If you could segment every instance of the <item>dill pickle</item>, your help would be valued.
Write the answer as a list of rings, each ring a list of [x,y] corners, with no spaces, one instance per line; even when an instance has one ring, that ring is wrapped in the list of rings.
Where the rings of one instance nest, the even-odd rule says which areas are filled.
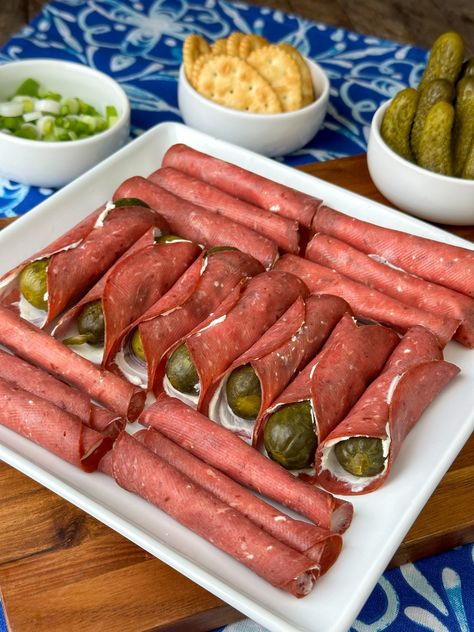
[[[455,90],[453,84],[449,81],[445,79],[435,79],[426,83],[420,93],[418,104],[414,120],[410,138],[412,151],[417,159],[418,155],[419,139],[425,123],[428,112],[432,106],[439,101],[453,102],[455,95]]]
[[[134,355],[142,361],[146,361],[146,357],[140,332],[138,326],[134,332],[131,339],[131,348]]]
[[[462,178],[465,179],[474,179],[474,138],[471,143],[471,146],[463,167]]]
[[[463,171],[464,164],[468,155],[474,135],[474,76],[462,78],[457,84],[456,89],[456,95],[454,125],[453,131],[454,153],[454,176],[461,176]]]
[[[455,84],[460,74],[464,58],[464,52],[465,48],[463,39],[457,32],[447,32],[440,35],[435,41],[431,49],[429,58],[418,88],[421,89],[430,81],[437,79],[446,79]]]
[[[146,208],[150,208],[149,205],[142,200],[137,198],[131,198],[122,198],[118,199],[113,202],[115,206],[115,207],[134,206],[141,206]]]
[[[261,386],[260,381],[253,368],[250,364],[236,368],[230,375],[226,384],[226,393],[228,405],[234,413],[241,418],[251,420],[256,419],[260,409],[261,403]]]
[[[306,400],[282,406],[270,416],[264,430],[264,446],[270,458],[289,470],[310,467],[314,460],[314,456],[317,445],[317,439],[313,423],[313,418],[310,401]]]
[[[383,139],[391,149],[404,158],[413,162],[414,158],[410,144],[410,134],[418,103],[419,96],[418,91],[413,88],[406,88],[398,93],[393,99],[385,112],[381,127],[381,134]]]
[[[464,62],[461,73],[461,77],[473,77],[474,75],[474,57],[471,57]]]
[[[338,461],[345,470],[355,476],[359,476],[366,477],[375,476],[383,471],[386,458],[383,453],[383,445],[381,439],[370,437],[356,436],[338,442],[335,447],[335,454]]]
[[[83,307],[77,318],[77,326],[79,334],[62,340],[65,345],[75,346],[88,343],[97,346],[104,345],[105,327],[104,315],[102,305],[102,301],[99,299],[89,303]]]
[[[172,386],[178,391],[185,394],[190,394],[197,395],[199,392],[199,376],[197,372],[191,356],[185,343],[183,343],[173,352],[168,360],[166,367],[166,374]]]
[[[167,234],[165,235],[161,235],[155,238],[155,243],[168,243],[178,241],[184,241],[183,238],[176,235],[171,234]]]
[[[25,266],[21,272],[19,278],[19,289],[24,298],[32,305],[38,309],[48,310],[47,283],[47,268],[50,260],[46,258],[34,261]]]
[[[454,119],[454,106],[444,101],[440,101],[431,107],[427,115],[426,121],[420,136],[418,156],[418,164],[424,168],[437,173],[450,176],[453,175],[452,140],[452,131]]]

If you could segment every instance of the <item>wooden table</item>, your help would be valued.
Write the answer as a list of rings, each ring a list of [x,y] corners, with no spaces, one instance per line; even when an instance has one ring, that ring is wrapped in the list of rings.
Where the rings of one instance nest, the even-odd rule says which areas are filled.
[[[11,632],[82,632],[86,630],[119,632],[161,630],[176,632],[203,632],[242,618],[241,614],[223,602],[94,519],[0,461],[0,522],[2,533],[0,540],[0,586]],[[407,535],[392,561],[393,566],[474,540],[474,435],[459,455]],[[365,155],[305,166],[304,171],[382,202],[386,202],[374,187],[367,172]],[[457,229],[457,233],[474,241],[474,227]]]

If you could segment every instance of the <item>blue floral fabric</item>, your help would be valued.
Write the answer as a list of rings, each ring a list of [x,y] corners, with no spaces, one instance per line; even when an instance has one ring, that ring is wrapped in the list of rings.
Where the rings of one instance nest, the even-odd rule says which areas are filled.
[[[28,58],[54,57],[86,64],[105,72],[119,81],[129,96],[132,108],[132,136],[137,135],[161,121],[181,121],[177,100],[177,80],[183,41],[191,33],[198,33],[210,41],[224,37],[235,30],[260,33],[271,41],[286,41],[297,47],[302,54],[319,62],[329,76],[331,83],[329,110],[322,129],[306,147],[280,159],[290,166],[362,153],[366,150],[370,121],[377,107],[401,88],[418,82],[426,61],[427,51],[331,27],[268,8],[258,8],[241,3],[209,0],[54,0],[42,10],[36,19],[8,42],[0,52],[0,63]],[[47,197],[53,191],[24,186],[0,178],[0,216],[12,216],[25,213]]]
[[[427,51],[313,22],[268,8],[259,8],[241,3],[216,0],[54,0],[45,7],[35,20],[9,41],[0,52],[0,63],[29,58],[53,57],[79,62],[101,70],[117,79],[128,94],[132,108],[132,135],[136,136],[162,121],[181,121],[177,103],[177,80],[183,42],[188,34],[195,32],[210,40],[221,38],[236,30],[260,33],[272,41],[286,41],[297,47],[304,55],[319,62],[331,80],[329,110],[322,129],[305,148],[278,159],[291,166],[361,153],[366,150],[370,121],[377,107],[404,86],[418,84],[427,56]],[[351,629],[356,632],[427,630],[435,632],[467,632],[474,629],[474,545],[466,545],[443,554],[385,572]],[[54,191],[26,186],[0,178],[0,217],[23,214],[50,195]],[[262,632],[263,628],[248,620],[222,629],[226,632]],[[0,603],[0,632],[7,631]]]
[[[440,555],[426,558],[415,563],[410,563],[384,573],[356,620],[350,628],[350,632],[422,632],[428,630],[432,632],[468,632],[474,629],[474,586],[472,580],[474,568],[474,544],[456,548]],[[266,632],[265,628],[247,619],[243,621],[214,630],[213,632]]]

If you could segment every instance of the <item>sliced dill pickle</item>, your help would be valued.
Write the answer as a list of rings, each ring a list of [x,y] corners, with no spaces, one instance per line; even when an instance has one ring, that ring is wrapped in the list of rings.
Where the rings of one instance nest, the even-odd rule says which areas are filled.
[[[454,106],[443,101],[440,101],[431,107],[427,115],[424,127],[420,136],[418,156],[418,164],[425,169],[441,174],[450,176],[453,175],[452,138],[452,131],[454,119]]]
[[[137,198],[121,198],[113,202],[115,206],[115,207],[134,206],[141,206],[143,207],[150,208],[149,205],[142,200]]]
[[[381,136],[390,148],[405,159],[413,161],[414,159],[410,144],[410,134],[417,108],[419,96],[418,91],[413,88],[406,88],[398,93],[393,99],[385,112],[381,127]]]
[[[474,136],[474,76],[462,78],[457,84],[456,89],[456,97],[453,136],[454,148],[454,175],[458,177],[462,175],[464,165],[468,155]]]
[[[251,365],[247,364],[234,370],[229,377],[226,384],[226,393],[228,405],[235,414],[241,418],[251,420],[256,418],[259,412],[261,404],[261,385],[259,379]]]
[[[199,377],[195,367],[191,356],[185,343],[183,343],[173,352],[168,360],[166,367],[166,374],[172,386],[178,391],[185,394],[191,394],[196,395],[199,391]]]
[[[425,84],[434,79],[446,79],[455,84],[460,74],[464,58],[464,52],[465,48],[463,39],[457,32],[447,32],[440,35],[435,41],[431,49],[427,65],[423,74],[419,85],[419,89],[423,88]]]
[[[343,468],[352,475],[360,477],[368,477],[377,475],[383,471],[385,463],[385,458],[383,454],[383,445],[381,439],[370,437],[357,436],[338,442],[335,447],[335,454],[338,461]]]
[[[426,83],[420,93],[418,104],[414,120],[410,138],[412,150],[416,159],[418,155],[419,139],[426,120],[428,112],[433,105],[439,101],[445,101],[449,103],[453,102],[455,95],[455,90],[453,84],[449,81],[445,79],[435,79]]]
[[[47,287],[47,270],[49,259],[45,258],[30,263],[23,268],[19,277],[19,289],[24,298],[32,305],[38,309],[48,310]]]
[[[131,348],[134,355],[141,360],[146,361],[146,358],[142,340],[139,329],[137,326],[132,336],[131,343]]]
[[[314,461],[314,456],[317,445],[317,439],[314,427],[310,401],[306,400],[280,407],[270,416],[264,430],[264,445],[269,457],[287,469],[300,469],[311,466]]]

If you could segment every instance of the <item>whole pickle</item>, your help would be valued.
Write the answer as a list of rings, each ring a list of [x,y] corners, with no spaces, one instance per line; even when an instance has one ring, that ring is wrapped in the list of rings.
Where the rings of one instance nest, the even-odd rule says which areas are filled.
[[[166,374],[172,386],[178,391],[184,394],[191,394],[196,395],[199,391],[199,377],[188,349],[184,342],[173,352],[168,360],[166,367]]]
[[[246,365],[233,370],[226,383],[226,392],[228,405],[235,414],[241,418],[250,420],[256,418],[260,409],[261,401],[261,386],[260,381],[251,365]]]
[[[23,268],[19,276],[19,289],[24,298],[32,305],[38,309],[48,310],[47,285],[47,270],[49,259],[45,258],[30,263]]]
[[[86,304],[79,314],[77,320],[78,335],[64,339],[63,343],[67,345],[79,345],[87,343],[96,346],[104,345],[105,327],[104,316],[102,306],[102,301],[99,299]]]
[[[454,147],[454,176],[461,176],[463,172],[463,168],[469,152],[474,136],[474,76],[462,78],[457,84],[456,89],[456,97],[454,119],[453,137]]]
[[[449,176],[453,175],[452,140],[452,131],[454,119],[454,106],[443,101],[440,101],[431,107],[427,115],[424,127],[420,136],[418,155],[418,164],[422,167],[431,171]]]
[[[474,179],[474,138],[471,143],[471,146],[463,167],[462,178],[467,179]]]
[[[474,57],[471,57],[464,62],[461,72],[461,77],[470,77],[474,76]]]
[[[419,140],[425,123],[428,112],[433,105],[439,101],[445,101],[449,103],[453,102],[455,95],[455,90],[453,84],[449,81],[445,79],[435,79],[426,83],[422,90],[421,88],[417,109],[414,120],[410,138],[412,150],[416,158],[418,157]]]
[[[210,255],[219,252],[228,250],[237,251],[238,251],[238,248],[230,246],[217,246],[212,248],[207,251],[207,255]]]
[[[383,454],[383,445],[381,440],[377,438],[359,436],[354,437],[338,442],[335,447],[335,454],[338,461],[343,468],[352,475],[360,477],[368,477],[375,476],[383,471],[385,463],[385,458]]]
[[[310,467],[314,461],[314,456],[317,445],[317,439],[313,424],[313,420],[310,402],[308,400],[283,406],[270,416],[264,430],[264,445],[269,457],[287,469],[299,469]]]
[[[385,112],[381,126],[381,136],[390,148],[405,159],[413,161],[414,158],[410,143],[410,135],[418,104],[419,94],[414,88],[406,88],[398,93],[393,99]]]
[[[131,339],[131,348],[134,355],[141,360],[146,361],[146,358],[142,341],[140,333],[138,326],[134,332]]]
[[[183,241],[183,238],[180,237],[175,235],[169,234],[165,234],[167,235],[161,235],[155,238],[155,243],[167,243],[177,241]]]
[[[115,201],[112,203],[116,206],[114,207],[135,206],[140,206],[148,208],[150,208],[149,205],[142,200],[137,198],[121,198]]]
[[[419,89],[423,88],[425,84],[434,79],[446,79],[452,83],[455,84],[460,74],[464,58],[464,42],[462,37],[456,32],[446,32],[439,36],[435,41],[431,49],[429,59],[419,85]]]

